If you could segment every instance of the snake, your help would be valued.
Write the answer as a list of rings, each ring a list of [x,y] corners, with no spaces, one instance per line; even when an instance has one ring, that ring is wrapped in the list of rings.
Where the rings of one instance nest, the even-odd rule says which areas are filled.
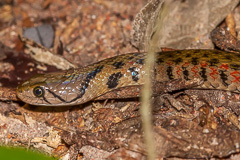
[[[145,61],[147,53],[138,52],[119,55],[111,58],[105,59],[96,63],[79,68],[56,72],[37,75],[24,82],[17,87],[17,96],[24,102],[32,105],[47,106],[65,106],[82,104],[98,98],[107,93],[120,89],[131,87],[141,87],[145,83],[144,76],[152,76],[156,82],[168,82],[174,80],[181,79],[188,81],[198,78],[203,80],[203,84],[193,87],[197,89],[212,89],[228,91],[240,93],[240,54],[236,53],[217,50],[212,50],[194,49],[192,50],[176,50],[172,51],[156,52],[156,53],[152,75],[146,75],[146,68]]]

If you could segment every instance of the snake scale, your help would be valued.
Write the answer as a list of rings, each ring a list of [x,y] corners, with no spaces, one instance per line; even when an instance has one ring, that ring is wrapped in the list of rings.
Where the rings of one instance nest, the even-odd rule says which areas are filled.
[[[44,74],[33,77],[17,87],[17,96],[23,101],[29,104],[36,105],[56,106],[75,105],[81,104],[97,98],[98,97],[106,93],[120,88],[129,87],[140,86],[144,84],[145,66],[144,60],[146,56],[146,53],[128,53],[130,54],[121,55],[100,61],[91,65],[77,69],[73,69],[65,71]],[[203,79],[203,83],[195,88],[206,89],[214,89],[230,91],[240,93],[240,54],[227,52],[216,50],[180,50],[176,51],[169,51],[156,53],[156,58],[153,71],[154,80],[161,82],[166,82],[171,80],[182,79],[189,81],[195,78]]]

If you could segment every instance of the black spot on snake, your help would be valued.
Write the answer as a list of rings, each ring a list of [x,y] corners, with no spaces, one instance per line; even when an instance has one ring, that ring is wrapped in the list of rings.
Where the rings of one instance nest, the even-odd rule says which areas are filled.
[[[159,65],[165,61],[161,58],[158,58],[157,62]]]
[[[201,72],[200,70],[199,75],[204,79],[202,80],[207,81],[206,68],[201,67]]]
[[[224,53],[217,50],[214,50],[214,52],[212,52],[213,54],[222,55]]]
[[[185,80],[190,80],[189,77],[189,71],[185,68],[187,67],[182,67],[183,71],[183,75]]]
[[[137,52],[132,55],[136,56],[141,55],[139,54],[141,53]]]
[[[210,66],[214,66],[219,63],[219,60],[215,58],[211,59],[210,58],[209,64],[210,62]]]
[[[182,54],[182,52],[178,50],[178,51],[175,52],[178,54]]]
[[[193,57],[191,61],[192,64],[194,65],[198,65],[199,62],[198,61],[199,58],[195,57]]]
[[[135,57],[131,56],[127,58],[130,60],[134,58]]]
[[[136,63],[139,64],[143,65],[144,63],[144,59],[142,58],[143,59],[138,59],[137,58]]]
[[[177,64],[177,65],[181,62],[183,62],[183,59],[182,58],[178,58],[174,60],[175,64]]]
[[[119,62],[112,63],[114,64],[112,65],[116,68],[115,69],[123,68],[122,67],[125,63],[121,61]]]
[[[207,57],[205,58],[209,57],[208,54],[205,53],[201,56],[203,57]]]
[[[235,56],[239,58],[240,56],[240,54],[236,54]]]
[[[236,64],[230,64],[230,68],[236,70],[240,70],[240,65]]]
[[[104,68],[103,64],[102,66],[98,66],[95,70],[97,73],[102,72],[100,71]]]
[[[115,88],[118,84],[119,79],[124,75],[120,72],[116,72],[118,73],[113,73],[113,74],[109,76],[108,81],[107,83],[106,83],[109,89]]]
[[[139,73],[140,72],[136,71],[136,67],[132,67],[127,70],[131,71],[132,75],[132,77],[133,81],[137,82],[139,79]]]
[[[232,56],[228,55],[226,55],[225,58],[231,61],[232,61]]]
[[[173,68],[170,66],[168,66],[166,71],[169,79],[170,80],[175,79],[173,78],[173,74],[172,71],[173,73]]]
[[[228,79],[228,77],[225,73],[226,71],[219,70],[220,74],[219,74],[221,79],[224,86],[228,87],[230,85],[226,82]]]

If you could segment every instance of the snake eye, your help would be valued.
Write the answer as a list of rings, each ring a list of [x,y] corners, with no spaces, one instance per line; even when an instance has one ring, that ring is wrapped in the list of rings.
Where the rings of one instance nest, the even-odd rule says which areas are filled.
[[[42,87],[38,86],[33,89],[33,94],[37,97],[43,97],[44,95],[44,89]]]

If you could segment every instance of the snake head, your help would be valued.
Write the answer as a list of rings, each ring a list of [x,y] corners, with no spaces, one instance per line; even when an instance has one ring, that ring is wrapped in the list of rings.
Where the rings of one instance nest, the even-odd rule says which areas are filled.
[[[40,75],[33,77],[30,79],[21,84],[17,87],[17,94],[18,98],[19,98],[23,101],[29,104],[36,105],[42,104],[46,104],[48,103],[46,97],[47,96],[46,91],[48,88],[45,82],[46,80],[45,76],[41,75]]]
[[[49,106],[53,105],[55,106],[59,106],[68,105],[62,102],[65,100],[62,98],[61,100],[61,96],[63,97],[65,96],[58,93],[62,90],[58,90],[57,86],[61,86],[61,79],[64,79],[64,74],[59,72],[55,72],[57,73],[45,74],[35,76],[24,82],[17,87],[17,94],[18,98],[24,102],[32,105],[45,106]],[[58,96],[59,94],[59,97],[55,97]]]

